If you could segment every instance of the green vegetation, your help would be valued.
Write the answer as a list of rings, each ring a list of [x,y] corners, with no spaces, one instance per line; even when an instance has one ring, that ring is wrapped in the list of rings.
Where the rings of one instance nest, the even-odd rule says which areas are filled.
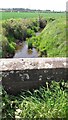
[[[32,19],[34,20],[28,19],[17,19],[19,20],[13,19],[8,19],[10,20],[3,21],[2,26],[2,33],[0,33],[4,35],[2,35],[2,39],[0,40],[2,43],[3,52],[2,50],[3,53],[2,54],[3,56],[1,57],[12,57],[14,54],[16,49],[16,45],[18,41],[21,42],[22,42],[28,38],[36,35],[35,34],[35,33],[38,29],[39,31],[39,23],[37,19]]]
[[[68,50],[66,40],[66,26],[67,28],[66,23],[66,19],[65,18],[62,18],[58,19],[53,20],[55,21],[48,22],[47,26],[45,28],[41,33],[39,36],[30,38],[30,41],[32,41],[34,47],[36,47],[39,52],[39,56],[55,57],[64,57],[68,56],[67,52]]]
[[[23,12],[5,12],[1,13],[0,11],[0,53],[0,57],[13,57],[14,54],[16,49],[17,44],[22,41],[27,40],[28,44],[28,48],[30,48],[34,47],[38,50],[39,56],[44,57],[68,57],[67,50],[68,52],[68,49],[66,45],[66,35],[67,35],[66,31],[67,27],[66,24],[65,13],[41,13],[35,12],[37,13]],[[40,87],[39,90],[34,90],[33,92],[29,91],[24,92],[24,91],[19,95],[15,96],[9,95],[3,90],[2,97],[2,116],[3,118],[2,119],[10,120],[15,119],[15,116],[18,119],[22,118],[23,119],[34,120],[32,119],[38,120],[36,119],[54,118],[63,118],[67,119],[68,117],[68,97],[67,92],[68,83],[66,83],[62,82],[62,87],[60,87],[59,83],[53,82],[52,82],[50,86],[51,87],[48,87],[48,83],[46,83],[45,87]],[[35,32],[39,31],[40,28],[44,28],[40,35],[38,36],[35,35]],[[45,24],[46,22],[45,20],[47,20],[47,25]],[[43,19],[42,17],[43,15]]]
[[[51,83],[49,88],[48,86],[48,82],[46,82],[46,87],[40,87],[39,90],[34,90],[33,92],[27,91],[24,92],[24,91],[20,94],[16,96],[8,95],[3,89],[2,101],[3,99],[2,113],[3,119],[12,120],[14,118],[19,119],[23,119],[34,120],[32,119],[38,120],[39,118],[39,120],[47,118],[47,119],[49,118],[53,119],[52,118],[56,119],[58,118],[62,118],[67,119],[68,117],[68,96],[67,94],[68,90],[67,92],[68,83],[62,82],[61,86],[63,87],[60,87],[60,84],[56,82],[52,81],[52,83]]]
[[[23,18],[27,19],[25,18],[30,18],[28,19],[33,18],[39,18],[37,17],[42,16],[46,18],[47,20],[47,18],[51,18],[64,17],[66,16],[65,13],[47,13],[33,12],[18,12],[20,13],[16,12],[0,12],[0,20],[5,20],[13,18],[14,19]]]
[[[2,20],[4,21],[0,21],[0,27],[2,23],[2,30],[0,30],[0,36],[3,36],[1,37],[0,38],[0,42],[2,43],[3,51],[0,50],[0,56],[2,53],[2,57],[13,57],[13,56],[15,53],[16,47],[18,43],[23,41],[25,40],[29,41],[28,42],[28,48],[30,48],[29,46],[34,47],[38,50],[38,56],[43,57],[67,57],[68,55],[67,51],[68,51],[67,43],[66,38],[67,33],[66,32],[67,28],[66,23],[65,13],[42,13],[34,12],[36,13],[24,12],[5,12],[1,13],[0,11],[0,14],[2,14]],[[40,28],[44,28],[39,36],[36,36],[36,34],[34,34],[40,30]]]
[[[32,49],[33,48],[32,43],[30,40],[28,43],[28,49]]]

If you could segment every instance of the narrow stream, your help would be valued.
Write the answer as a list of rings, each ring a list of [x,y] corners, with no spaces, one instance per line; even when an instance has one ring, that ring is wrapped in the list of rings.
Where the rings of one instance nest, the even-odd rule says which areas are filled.
[[[24,41],[21,46],[18,46],[18,50],[17,48],[15,55],[14,54],[14,58],[34,58],[38,57],[38,53],[36,49],[34,47],[31,51],[31,49],[28,49],[28,45],[27,45],[26,41]]]
[[[17,46],[17,49],[13,58],[37,58],[38,57],[38,53],[36,49],[35,48],[31,49],[28,49],[28,45],[26,41],[22,41],[24,42],[22,44]],[[37,36],[41,33],[39,32],[37,32],[36,35]]]

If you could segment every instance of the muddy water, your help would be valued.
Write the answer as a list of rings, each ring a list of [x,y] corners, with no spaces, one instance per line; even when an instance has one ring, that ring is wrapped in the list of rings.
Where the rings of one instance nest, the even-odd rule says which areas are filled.
[[[25,40],[22,44],[17,46],[17,49],[13,58],[37,58],[38,57],[38,53],[36,49],[35,48],[31,49],[28,49],[28,46],[26,41]],[[36,33],[36,37],[37,36],[39,35],[41,31],[40,31]]]
[[[38,57],[38,53],[36,49],[35,48],[31,49],[28,49],[28,46],[25,40],[20,46],[17,46],[17,48],[16,52],[14,56],[14,58],[37,58]]]

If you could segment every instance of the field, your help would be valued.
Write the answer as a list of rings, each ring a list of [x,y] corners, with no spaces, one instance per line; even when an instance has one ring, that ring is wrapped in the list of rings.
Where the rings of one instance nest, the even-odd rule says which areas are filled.
[[[46,13],[34,12],[30,13],[32,12],[18,12],[20,13],[16,12],[0,12],[0,20],[3,19],[1,20],[6,20],[12,18],[16,19],[21,18],[36,18],[40,16],[38,15],[45,17],[46,19],[52,17],[57,18],[63,16],[61,17],[65,17],[67,15],[64,13]],[[1,18],[1,16],[2,16],[2,17]]]

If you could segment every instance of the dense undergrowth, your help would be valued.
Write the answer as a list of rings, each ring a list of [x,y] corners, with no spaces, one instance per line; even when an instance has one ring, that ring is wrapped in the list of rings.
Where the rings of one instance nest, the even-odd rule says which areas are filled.
[[[19,44],[19,42],[23,42],[23,41],[27,39],[25,38],[31,38],[29,37],[35,36],[35,32],[39,31],[40,28],[44,28],[46,25],[46,20],[45,19],[41,19],[40,17],[40,20],[36,19],[16,19],[18,20],[14,19],[10,19],[2,22],[2,32],[1,30],[2,39],[0,39],[0,42],[2,42],[2,54],[3,56],[1,57],[12,57],[14,55],[16,48],[16,44]]]
[[[68,117],[68,96],[67,94],[68,90],[67,92],[68,83],[62,82],[61,87],[59,83],[52,81],[52,83],[51,83],[49,88],[48,86],[48,82],[46,82],[46,87],[40,87],[37,91],[37,89],[32,92],[28,91],[23,92],[20,94],[16,96],[8,95],[3,89],[2,98],[3,103],[2,108],[2,119],[10,120],[14,119],[19,120],[17,119],[25,120],[23,119],[34,120],[32,119],[36,120],[39,120],[47,118],[47,119],[50,118],[50,120],[53,118],[54,119],[60,118],[64,118],[66,120]]]
[[[23,42],[21,41],[26,40],[26,37],[31,37],[35,35],[35,30],[36,32],[39,28],[38,21],[37,23],[34,19],[33,21],[29,20],[25,19],[27,20],[18,19],[20,20],[11,19],[9,20],[3,21],[2,26],[3,30],[2,28],[2,40],[1,38],[0,42],[2,42],[2,54],[3,56],[1,57],[12,57],[14,55],[16,47],[16,44],[19,44],[19,42]]]

